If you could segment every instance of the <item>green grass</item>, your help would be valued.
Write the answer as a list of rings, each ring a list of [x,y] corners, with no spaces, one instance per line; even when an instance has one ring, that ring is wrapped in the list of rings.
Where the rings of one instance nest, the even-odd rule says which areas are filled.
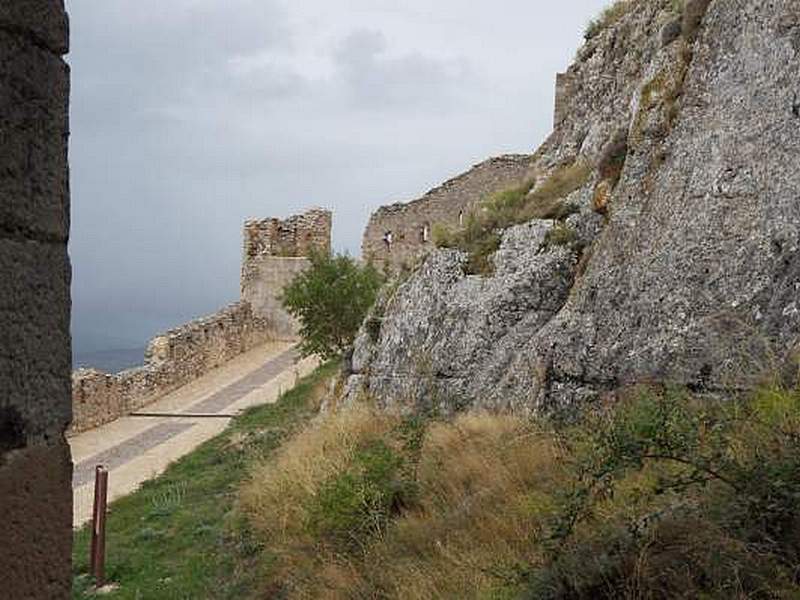
[[[318,392],[339,367],[335,361],[321,367],[280,398],[278,403],[252,409],[235,420],[227,430],[170,466],[163,475],[146,483],[136,492],[113,503],[110,507],[107,525],[106,579],[120,587],[104,597],[115,599],[165,599],[244,598],[258,585],[260,566],[269,560],[268,550],[251,536],[245,523],[238,517],[234,507],[238,489],[251,462],[269,455],[287,438],[316,414]],[[88,574],[89,527],[76,532],[73,559],[73,599],[90,597],[91,580]]]

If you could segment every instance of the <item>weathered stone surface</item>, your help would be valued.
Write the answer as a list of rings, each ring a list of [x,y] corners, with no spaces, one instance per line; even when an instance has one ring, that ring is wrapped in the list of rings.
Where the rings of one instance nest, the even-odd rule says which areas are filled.
[[[67,153],[65,144],[68,89],[67,67],[58,56],[33,44],[24,36],[9,32],[0,27],[0,102],[0,183],[0,230],[4,237],[15,236],[19,239],[31,237],[45,241],[64,241],[69,227],[67,159]]]
[[[469,403],[480,393],[484,405],[502,406],[507,400],[492,383],[500,378],[520,343],[543,326],[560,309],[570,288],[576,255],[567,247],[546,247],[547,233],[553,229],[553,221],[538,221],[508,230],[495,257],[495,275],[490,278],[464,275],[465,255],[454,250],[436,252],[423,265],[386,303],[378,332],[364,328],[357,341],[353,358],[354,377],[350,381],[350,394],[367,391],[385,404],[410,403],[420,407],[432,404],[445,408]]]
[[[660,130],[638,143],[631,135],[632,152],[612,203],[613,209],[585,274],[572,291],[570,303],[525,351],[550,365],[549,381],[579,381],[597,389],[645,379],[660,379],[692,386],[746,385],[776,363],[798,342],[800,319],[791,311],[800,287],[800,171],[800,120],[791,111],[800,64],[790,42],[774,34],[782,13],[794,5],[789,1],[770,3],[739,0],[711,3],[684,82],[680,111],[665,138]],[[639,102],[639,110],[659,111],[661,107]],[[656,69],[653,78],[661,77],[664,69]],[[643,120],[636,114],[633,125]]]
[[[272,333],[276,339],[291,339],[297,337],[298,325],[292,316],[283,309],[280,298],[284,288],[310,264],[307,258],[312,252],[329,253],[331,248],[332,213],[328,210],[316,208],[283,220],[275,218],[246,221],[244,229],[244,245],[241,278],[241,299],[250,304],[255,316],[268,322]]]
[[[109,374],[93,369],[78,369],[72,375],[72,394],[73,416],[70,434],[90,429],[111,421],[153,402],[168,393],[196,379],[245,352],[273,338],[268,322],[253,316],[249,303],[241,302],[232,305],[212,315],[196,320],[158,336],[150,342],[145,354],[145,363],[142,367],[126,370],[116,374]]]
[[[251,260],[263,256],[288,257],[306,257],[312,252],[329,253],[331,244],[332,214],[328,209],[312,208],[301,214],[292,216],[284,220],[276,218],[246,220],[244,227],[243,276],[246,272]]]
[[[8,452],[0,456],[0,512],[4,519],[3,542],[0,547],[0,596],[15,600],[68,599],[71,590],[72,500],[71,480],[72,467],[68,445],[62,438],[50,444],[33,446]]]
[[[66,51],[66,18],[61,0],[6,0],[0,3],[0,282],[0,470],[0,512],[4,520],[3,541],[0,545],[0,596],[22,600],[43,598],[64,599],[70,596],[72,527],[71,462],[63,433],[70,419],[70,268],[67,252],[69,202],[67,168],[67,114],[68,70],[60,55]]]
[[[52,53],[62,55],[68,53],[68,20],[64,8],[63,0],[5,0],[0,6],[0,30],[8,31],[15,34],[22,35],[31,40],[31,42],[44,47]]]
[[[250,262],[245,280],[242,287],[242,299],[258,309],[257,315],[268,323],[271,332],[276,339],[292,339],[297,337],[299,326],[295,319],[285,311],[280,300],[281,295],[285,287],[293,281],[296,276],[309,267],[310,262],[307,258],[297,257],[286,257],[262,256]]]
[[[691,3],[691,30],[665,44],[660,31],[676,19],[671,2],[640,2],[636,8],[587,43],[568,72],[571,84],[560,100],[565,117],[534,156],[533,177],[580,159],[598,166],[604,150],[620,128],[627,132],[627,155],[616,186],[600,174],[576,195],[582,211],[567,221],[585,248],[579,261],[564,248],[534,253],[509,241],[519,235],[515,229],[506,233],[498,261],[516,266],[514,278],[506,265],[484,279],[462,275],[453,252],[436,253],[398,290],[386,309],[376,343],[363,333],[356,344],[349,394],[367,391],[384,404],[418,405],[439,398],[448,406],[518,406],[532,411],[587,401],[608,390],[643,381],[664,381],[710,391],[750,386],[768,371],[777,370],[800,342],[800,172],[800,59],[790,23],[797,9],[795,1],[717,0]],[[597,189],[602,197],[606,216],[589,215]]]
[[[0,407],[14,406],[22,418],[27,444],[57,438],[70,420],[70,405],[59,400],[69,396],[69,377],[71,358],[69,342],[70,269],[65,246],[61,244],[44,244],[39,242],[0,239],[0,271],[3,275],[3,283],[0,287],[0,387],[3,391]]]
[[[362,240],[362,256],[379,267],[393,272],[410,267],[424,255],[434,249],[433,231],[435,226],[459,227],[476,208],[478,204],[493,193],[504,190],[523,181],[531,165],[531,157],[527,155],[505,155],[488,159],[430,191],[421,198],[408,203],[398,203],[380,208],[371,216]]]

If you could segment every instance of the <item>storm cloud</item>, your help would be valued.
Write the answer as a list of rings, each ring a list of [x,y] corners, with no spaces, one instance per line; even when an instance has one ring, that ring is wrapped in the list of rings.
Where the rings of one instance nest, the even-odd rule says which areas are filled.
[[[71,163],[74,343],[78,351],[139,346],[157,332],[237,300],[242,221],[249,217],[285,216],[316,204],[334,210],[334,246],[356,255],[369,212],[383,204],[412,198],[492,154],[531,151],[551,129],[554,73],[567,67],[580,41],[585,23],[602,8],[605,0],[568,0],[559,4],[511,0],[496,2],[399,0],[68,0],[72,38]]]

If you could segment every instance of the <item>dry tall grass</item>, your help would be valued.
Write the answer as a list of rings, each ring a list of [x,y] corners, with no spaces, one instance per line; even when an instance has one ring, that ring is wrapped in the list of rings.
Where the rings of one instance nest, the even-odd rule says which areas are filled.
[[[355,552],[340,552],[317,539],[308,530],[310,504],[323,485],[349,468],[358,449],[377,440],[388,440],[398,454],[404,451],[397,435],[400,419],[360,407],[342,411],[300,433],[283,448],[277,459],[258,466],[241,492],[241,506],[256,531],[278,549],[278,567],[271,576],[285,579],[283,589],[292,598],[359,598],[382,597],[415,599],[473,597],[479,590],[492,588],[519,565],[536,561],[534,539],[541,530],[541,518],[552,509],[545,493],[556,474],[554,457],[558,451],[553,439],[524,419],[512,416],[465,415],[450,423],[434,422],[427,430],[413,466],[417,483],[414,503],[400,510],[390,525]]]
[[[276,462],[260,464],[241,492],[241,506],[259,537],[270,550],[269,598],[494,599],[525,597],[549,599],[642,598],[800,598],[800,520],[795,507],[800,494],[800,388],[764,387],[749,400],[703,401],[678,390],[644,387],[622,395],[613,407],[587,412],[576,422],[544,425],[513,415],[469,414],[447,421],[402,418],[357,407],[338,412],[297,435],[283,449]],[[341,544],[342,529],[357,543]]]
[[[387,414],[379,414],[362,406],[347,410],[343,410],[328,418],[321,418],[311,427],[302,431],[282,447],[278,455],[255,466],[240,493],[240,506],[247,514],[253,526],[270,540],[284,546],[309,541],[305,529],[308,520],[307,499],[315,494],[324,482],[347,467],[358,448],[368,441],[383,439],[399,420]]]
[[[453,422],[433,424],[426,435],[418,468],[419,501],[417,506],[397,520],[386,537],[372,548],[366,562],[366,582],[374,589],[384,590],[389,597],[414,599],[478,597],[514,575],[514,570],[520,565],[539,562],[535,542],[542,530],[542,519],[552,508],[546,494],[559,474],[553,468],[558,450],[552,438],[524,419],[512,416],[483,415],[464,415]]]

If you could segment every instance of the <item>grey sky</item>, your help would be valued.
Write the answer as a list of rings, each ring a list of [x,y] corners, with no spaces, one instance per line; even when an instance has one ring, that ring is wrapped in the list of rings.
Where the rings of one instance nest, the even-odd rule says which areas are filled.
[[[531,151],[551,129],[554,75],[569,64],[589,18],[600,11],[606,0],[531,1],[391,0],[68,0],[72,39],[71,175],[73,224],[70,248],[73,262],[74,339],[78,351],[141,345],[157,331],[209,312],[237,299],[242,221],[248,217],[285,216],[316,204],[334,209],[334,247],[357,255],[362,230],[371,211],[385,203],[411,199],[492,154]]]

